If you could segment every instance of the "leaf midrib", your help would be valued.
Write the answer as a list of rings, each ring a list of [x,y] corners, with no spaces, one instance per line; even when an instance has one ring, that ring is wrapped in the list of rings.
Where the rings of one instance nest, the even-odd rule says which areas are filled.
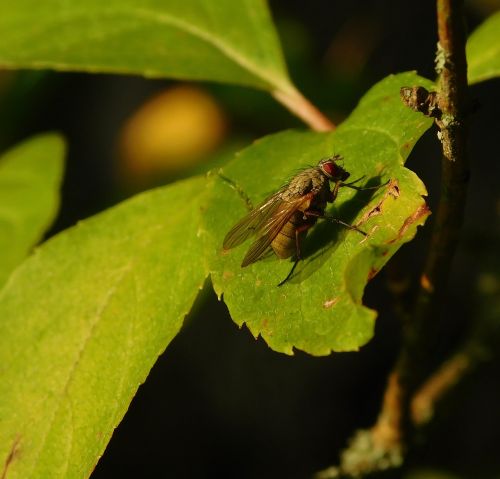
[[[196,37],[207,42],[218,50],[225,56],[260,79],[281,91],[286,91],[291,88],[288,82],[284,82],[267,69],[261,69],[250,60],[233,48],[219,37],[206,30],[202,29],[179,18],[164,13],[158,14],[147,9],[132,9],[131,11],[136,13],[159,23],[169,25],[191,34]]]
[[[95,313],[93,320],[89,325],[86,333],[77,352],[77,356],[73,361],[62,389],[59,394],[59,400],[54,410],[51,418],[44,435],[36,457],[33,463],[29,477],[31,477],[37,465],[38,460],[44,449],[45,444],[49,435],[54,425],[54,422],[63,403],[65,396],[69,401],[68,390],[75,376],[76,371],[89,342],[92,338],[95,330],[99,324],[110,302],[119,288],[126,275],[131,271],[131,267],[133,260],[131,259],[121,270],[116,280],[103,299],[101,304]],[[65,467],[67,471],[70,456],[67,455]]]
[[[296,90],[286,76],[286,70],[283,76],[267,68],[262,68],[249,58],[226,42],[222,37],[216,35],[208,30],[202,28],[194,23],[190,23],[184,19],[165,13],[160,13],[144,8],[131,8],[127,10],[122,10],[109,8],[98,11],[99,17],[113,16],[120,15],[124,17],[141,18],[146,21],[158,23],[178,30],[188,34],[200,40],[213,47],[225,57],[252,75],[257,79],[265,83],[270,89],[290,93]],[[53,26],[61,22],[73,22],[81,17],[89,16],[88,12],[81,11],[55,17],[59,22],[53,22]],[[43,30],[31,31],[36,38],[43,34]],[[49,64],[45,62],[35,62],[32,64]],[[109,35],[105,32],[101,38],[105,38]],[[23,34],[22,38],[26,39],[27,35]],[[70,64],[66,64],[67,68],[72,66]],[[97,18],[94,15],[93,22]]]

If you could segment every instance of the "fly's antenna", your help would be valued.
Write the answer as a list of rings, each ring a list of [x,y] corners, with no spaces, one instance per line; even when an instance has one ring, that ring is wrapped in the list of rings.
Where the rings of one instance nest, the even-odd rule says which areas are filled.
[[[330,159],[336,163],[339,163],[342,168],[344,167],[344,157],[340,154],[334,154]]]

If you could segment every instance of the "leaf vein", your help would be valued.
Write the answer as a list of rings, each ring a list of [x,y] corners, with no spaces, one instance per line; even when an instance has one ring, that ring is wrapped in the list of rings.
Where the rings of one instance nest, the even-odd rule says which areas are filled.
[[[77,352],[77,355],[69,371],[58,401],[48,425],[47,430],[43,436],[37,455],[33,463],[33,467],[30,475],[31,477],[41,453],[43,450],[47,439],[51,432],[58,413],[63,403],[62,401],[65,396],[67,396],[70,385],[75,375],[75,372],[80,362],[87,345],[91,339],[95,330],[99,323],[102,317],[104,312],[109,304],[119,285],[127,273],[129,272],[132,261],[129,261],[123,268],[114,285],[109,290],[105,296],[101,305],[96,312],[89,326],[88,331],[82,342],[81,346]]]
[[[94,22],[97,15],[102,17],[109,16],[113,18],[119,15],[125,18],[129,17],[133,20],[139,18],[173,28],[186,33],[200,40],[213,47],[225,57],[274,89],[283,92],[293,92],[294,88],[285,74],[281,74],[261,65],[256,64],[253,60],[223,39],[212,32],[182,18],[164,12],[160,13],[146,8],[132,8],[126,9],[102,8],[91,17]],[[52,25],[47,23],[37,29],[32,29],[30,35],[26,35],[26,30],[21,31],[23,42],[29,46],[29,51],[33,52],[37,45],[45,49],[47,44],[46,36],[47,30],[77,20],[76,24],[82,22],[77,19],[89,16],[88,11],[73,11],[69,14],[53,17]],[[126,27],[114,28],[111,33],[109,25],[107,30],[98,35],[94,35],[94,40],[104,41],[112,34],[121,33],[137,27],[137,25],[130,25]],[[30,62],[31,65],[52,65],[56,63],[43,61],[41,62]],[[57,64],[60,68],[70,68],[74,65],[62,62]],[[78,36],[72,44],[81,42],[82,37]],[[43,42],[34,41],[41,37],[45,38]],[[69,43],[67,39],[64,46],[66,50]],[[62,46],[57,43],[58,49]],[[6,65],[12,63],[2,62]],[[18,61],[11,64],[17,65]],[[109,21],[103,22],[108,25]]]
[[[248,58],[243,55],[220,38],[214,35],[210,32],[176,17],[163,13],[159,14],[143,8],[133,9],[131,11],[146,18],[162,23],[173,26],[203,40],[217,49],[225,56],[257,77],[263,80],[270,85],[275,87],[282,91],[287,91],[291,89],[288,82],[284,82],[278,78],[269,70],[258,66]]]

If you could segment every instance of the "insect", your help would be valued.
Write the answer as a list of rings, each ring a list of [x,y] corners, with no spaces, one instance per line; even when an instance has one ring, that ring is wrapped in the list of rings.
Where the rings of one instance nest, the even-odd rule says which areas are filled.
[[[358,190],[375,189],[380,187],[361,188],[353,185],[363,178],[344,184],[350,175],[347,171],[338,164],[343,158],[339,155],[335,155],[329,158],[321,160],[316,166],[305,169],[297,174],[284,186],[241,219],[227,234],[223,242],[223,250],[229,250],[241,244],[255,234],[257,238],[247,252],[240,266],[245,267],[255,262],[272,251],[281,259],[288,258],[295,254],[295,262],[289,274],[278,286],[283,285],[291,276],[298,262],[301,258],[301,243],[308,231],[320,218],[334,222],[365,236],[368,235],[356,226],[346,223],[341,220],[325,214],[327,203],[332,203],[336,198],[340,187],[347,187]],[[330,182],[334,184],[330,190]]]

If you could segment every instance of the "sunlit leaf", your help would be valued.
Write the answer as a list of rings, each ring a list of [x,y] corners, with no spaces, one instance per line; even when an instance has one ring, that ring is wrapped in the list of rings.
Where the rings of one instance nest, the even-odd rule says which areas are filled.
[[[143,194],[78,225],[49,240],[16,270],[0,295],[0,317],[3,325],[0,340],[0,464],[4,465],[4,478],[77,478],[88,477],[139,386],[145,379],[156,359],[179,330],[207,274],[207,266],[202,254],[200,217],[205,179],[197,178]]]
[[[63,168],[64,144],[60,136],[52,134],[37,137],[21,144],[10,150],[0,158],[0,287],[4,284],[10,273],[27,255],[30,250],[40,239],[56,215],[59,203],[59,190]]]
[[[220,213],[207,215],[207,229],[212,235],[212,246],[215,259],[211,269],[215,291],[223,297],[235,322],[241,326],[244,322],[255,336],[261,335],[272,349],[290,354],[296,348],[319,356],[335,351],[355,350],[372,338],[376,312],[362,305],[364,287],[403,243],[410,240],[429,213],[422,195],[426,194],[425,187],[415,174],[402,166],[414,144],[431,124],[431,120],[406,108],[399,99],[400,86],[418,84],[430,88],[432,84],[411,72],[386,78],[369,91],[349,118],[333,133],[320,133],[288,131],[260,140],[245,150],[231,163],[211,179],[216,183],[208,210]],[[265,259],[242,270],[240,263],[250,242],[229,252],[222,252],[222,239],[231,226],[247,211],[248,199],[255,205],[281,186],[298,168],[314,164],[333,153],[341,153],[345,159],[344,166],[354,179],[364,176],[363,184],[380,184],[390,180],[396,181],[399,189],[399,198],[390,193],[397,193],[387,185],[372,193],[342,189],[338,198],[329,212],[336,217],[358,226],[370,234],[367,240],[360,234],[326,222],[317,224],[304,244],[305,260],[300,263],[291,279],[281,287],[277,286],[287,275],[293,263],[289,260]]]
[[[220,81],[268,89],[291,90],[278,38],[265,0],[88,0],[84,1],[70,0],[62,2],[58,0],[20,0],[15,2],[0,0],[0,37],[0,65],[15,68],[52,68],[58,70],[128,73],[157,77]]]
[[[414,143],[432,122],[404,107],[399,100],[399,86],[421,84],[429,89],[431,84],[411,73],[387,78],[367,94],[351,117],[334,133],[324,134],[290,131],[268,137],[247,148],[224,170],[139,195],[52,238],[16,269],[0,295],[2,381],[0,385],[0,459],[6,478],[55,478],[88,477],[135,393],[159,355],[177,333],[207,275],[212,271],[215,290],[223,296],[236,323],[246,323],[254,335],[261,334],[273,349],[291,354],[293,347],[315,354],[356,349],[372,336],[375,313],[360,304],[366,281],[376,273],[403,242],[410,240],[428,213],[422,196],[426,190],[416,175],[402,166]],[[390,179],[398,182],[400,194],[396,199],[385,185],[374,194],[342,190],[330,213],[363,228],[371,236],[363,242],[363,236],[325,223],[315,226],[304,248],[306,258],[288,283],[279,289],[276,285],[287,275],[292,262],[269,259],[242,270],[239,266],[245,247],[222,255],[221,242],[228,229],[246,210],[246,195],[255,203],[277,188],[295,170],[334,152],[343,154],[352,178],[364,175],[368,185]]]
[[[468,73],[469,83],[475,83],[500,76],[500,11],[490,17],[472,33],[467,42],[467,51]]]

